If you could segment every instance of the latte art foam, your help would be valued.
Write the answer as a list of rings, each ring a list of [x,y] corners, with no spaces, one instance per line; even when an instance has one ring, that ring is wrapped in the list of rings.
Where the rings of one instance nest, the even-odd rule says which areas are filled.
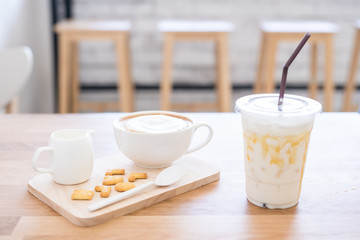
[[[174,116],[161,114],[157,114],[153,115],[142,115],[127,119],[124,123],[125,130],[134,132],[143,133],[162,133],[180,131],[187,128],[191,125],[191,121]]]

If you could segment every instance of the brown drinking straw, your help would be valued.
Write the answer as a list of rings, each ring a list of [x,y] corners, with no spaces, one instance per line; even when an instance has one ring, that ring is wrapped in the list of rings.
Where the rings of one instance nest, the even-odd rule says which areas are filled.
[[[282,107],[284,96],[286,85],[287,75],[288,69],[291,64],[294,60],[305,44],[310,37],[311,35],[308,33],[307,32],[297,47],[288,60],[283,67],[282,77],[281,81],[279,97],[278,102],[278,110],[281,111],[282,111]]]

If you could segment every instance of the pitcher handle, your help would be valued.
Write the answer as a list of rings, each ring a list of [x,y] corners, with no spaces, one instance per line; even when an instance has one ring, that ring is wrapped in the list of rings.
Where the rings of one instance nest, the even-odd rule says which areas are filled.
[[[33,157],[32,162],[32,166],[34,170],[43,173],[51,173],[53,170],[50,168],[41,168],[37,166],[38,159],[39,159],[41,154],[46,151],[53,151],[53,148],[48,146],[44,147],[41,147],[36,150]]]
[[[200,127],[204,127],[208,128],[208,134],[205,140],[201,143],[189,149],[184,153],[187,154],[188,154],[196,151],[200,149],[209,143],[212,138],[213,134],[213,130],[211,126],[209,124],[202,122],[198,122],[200,123],[195,123],[194,128],[194,134]]]

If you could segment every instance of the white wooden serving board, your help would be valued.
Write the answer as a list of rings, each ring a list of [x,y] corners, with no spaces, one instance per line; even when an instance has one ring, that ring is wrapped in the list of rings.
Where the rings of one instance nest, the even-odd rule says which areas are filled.
[[[28,181],[28,191],[36,197],[62,215],[75,225],[82,226],[93,226],[149,206],[215,181],[219,179],[220,173],[219,169],[212,164],[189,156],[184,156],[172,164],[177,165],[182,165],[185,169],[185,174],[179,181],[172,185],[167,187],[155,187],[124,200],[94,212],[88,210],[88,205],[102,200],[99,193],[95,192],[92,200],[71,200],[71,196],[74,189],[83,189],[94,190],[95,185],[102,185],[102,181],[105,175],[106,169],[125,168],[125,175],[134,172],[148,172],[148,179],[136,180],[135,185],[138,186],[148,181],[154,181],[159,172],[164,169],[148,169],[140,167],[136,165],[122,155],[115,155],[96,160],[92,177],[87,181],[80,184],[68,186],[58,184],[53,181],[51,175],[46,173],[38,175]],[[112,187],[111,196],[117,194],[121,194]],[[126,176],[123,181],[127,181]]]

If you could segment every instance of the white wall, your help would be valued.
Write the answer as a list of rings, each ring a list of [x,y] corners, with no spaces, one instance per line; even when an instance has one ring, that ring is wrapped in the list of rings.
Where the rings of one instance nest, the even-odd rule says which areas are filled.
[[[27,84],[20,94],[20,113],[45,113],[54,111],[53,88],[53,61],[51,31],[50,1],[46,0],[0,0],[0,49],[25,45],[29,46],[32,49],[34,57],[34,68],[30,78]]]
[[[229,44],[232,83],[237,84],[250,84],[254,81],[258,61],[261,36],[259,28],[260,21],[269,20],[323,20],[332,22],[339,25],[339,32],[335,35],[334,52],[334,81],[338,84],[344,84],[347,73],[355,36],[354,21],[360,18],[360,0],[209,0],[101,0],[74,0],[74,17],[81,19],[129,19],[133,24],[130,41],[131,49],[133,81],[140,84],[158,84],[161,78],[161,69],[163,46],[163,38],[156,28],[157,21],[164,19],[221,19],[233,22],[236,30],[230,35]],[[214,82],[215,75],[213,71],[214,58],[212,44],[184,42],[176,44],[174,62],[174,81],[202,83],[210,83]],[[113,60],[114,45],[99,43],[88,43],[81,46],[80,63],[81,68],[80,75],[81,81],[85,83],[103,83],[115,82],[115,70]],[[307,44],[292,65],[288,77],[288,83],[306,83],[310,75],[309,67],[310,63],[309,44]],[[280,44],[276,64],[276,79],[279,83],[281,77],[282,67],[297,44],[297,42]],[[324,56],[321,51],[319,58],[320,75],[319,80],[323,79]],[[324,50],[322,45],[319,50]]]

